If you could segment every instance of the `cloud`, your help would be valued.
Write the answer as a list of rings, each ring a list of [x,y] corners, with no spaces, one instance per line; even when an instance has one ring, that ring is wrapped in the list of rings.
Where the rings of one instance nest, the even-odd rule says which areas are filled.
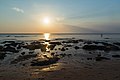
[[[64,21],[65,18],[63,17],[57,17],[54,19],[58,22],[60,22]]]
[[[21,13],[24,13],[24,10],[16,7],[13,7],[15,8],[11,8],[14,10]]]

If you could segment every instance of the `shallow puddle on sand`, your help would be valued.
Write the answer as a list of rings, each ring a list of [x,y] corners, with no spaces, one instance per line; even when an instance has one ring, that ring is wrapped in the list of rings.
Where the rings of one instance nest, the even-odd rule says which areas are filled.
[[[39,71],[54,71],[62,69],[61,68],[61,67],[60,63],[57,63],[57,65],[52,65],[48,67],[43,68]]]
[[[62,64],[60,63],[55,63],[57,64],[53,64],[49,66],[41,67],[33,67],[32,69],[32,73],[36,72],[40,72],[45,71],[43,72],[49,71],[53,72],[52,71],[60,70],[62,68]]]

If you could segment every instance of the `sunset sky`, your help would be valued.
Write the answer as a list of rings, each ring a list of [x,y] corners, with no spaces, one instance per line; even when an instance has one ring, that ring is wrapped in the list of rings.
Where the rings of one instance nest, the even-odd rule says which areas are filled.
[[[81,33],[92,32],[120,32],[120,0],[0,0],[0,33],[14,33],[27,32],[25,33],[38,32],[77,32]]]

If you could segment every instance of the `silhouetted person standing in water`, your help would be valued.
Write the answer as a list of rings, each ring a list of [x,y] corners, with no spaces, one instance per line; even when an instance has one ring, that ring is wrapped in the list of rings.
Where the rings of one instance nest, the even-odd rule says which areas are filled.
[[[103,34],[101,34],[101,39],[103,36]]]

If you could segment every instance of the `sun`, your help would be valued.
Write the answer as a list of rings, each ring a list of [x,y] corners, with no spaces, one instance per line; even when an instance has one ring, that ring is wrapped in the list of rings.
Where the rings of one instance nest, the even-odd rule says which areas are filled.
[[[50,18],[48,17],[44,17],[43,20],[44,25],[45,24],[49,24],[50,22]]]

